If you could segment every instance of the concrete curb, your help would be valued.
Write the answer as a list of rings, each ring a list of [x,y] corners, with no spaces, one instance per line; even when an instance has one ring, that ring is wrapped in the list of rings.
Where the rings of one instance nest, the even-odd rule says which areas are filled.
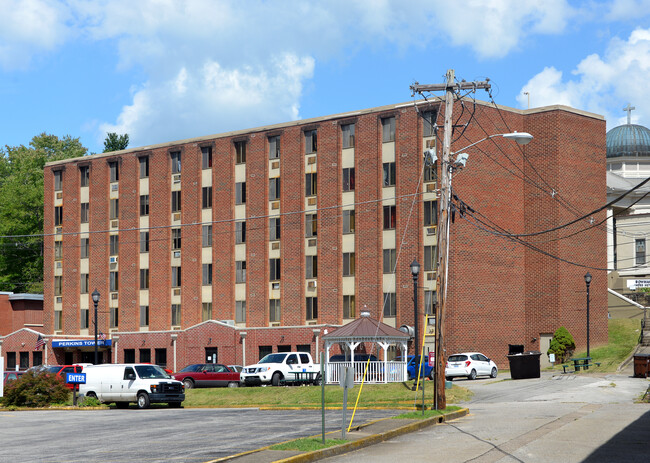
[[[305,453],[272,461],[286,463],[302,463],[315,461],[333,456],[344,454],[388,440],[401,435],[413,432],[448,421],[460,418],[469,414],[469,409],[465,408],[443,415],[415,421],[387,431],[375,434],[332,447]],[[264,451],[276,452],[267,447],[266,447],[210,461],[212,463],[230,461],[256,453]],[[390,420],[394,418],[384,418],[357,427],[354,429],[359,430],[381,421]],[[334,431],[327,434],[337,433],[340,431]],[[319,435],[309,437],[321,437],[320,433]]]

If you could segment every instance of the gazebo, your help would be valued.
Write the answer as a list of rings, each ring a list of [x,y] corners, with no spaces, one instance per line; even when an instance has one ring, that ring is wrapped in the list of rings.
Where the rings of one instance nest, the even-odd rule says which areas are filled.
[[[323,336],[325,354],[325,377],[327,383],[338,383],[340,368],[354,366],[355,382],[359,383],[363,380],[368,383],[402,382],[407,380],[406,362],[410,335],[374,319],[370,318],[368,312],[362,312],[360,318]],[[377,347],[374,352],[379,352],[379,347],[383,352],[383,360],[371,359],[368,363],[368,355],[364,355],[362,359],[355,360],[355,350],[361,343],[374,343]],[[330,348],[338,343],[346,357],[342,361],[330,362]],[[395,361],[387,361],[387,352],[390,345],[395,345],[400,354]]]

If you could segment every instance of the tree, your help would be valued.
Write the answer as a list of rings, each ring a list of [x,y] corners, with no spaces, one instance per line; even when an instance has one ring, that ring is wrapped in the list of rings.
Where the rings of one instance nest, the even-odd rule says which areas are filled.
[[[573,337],[565,327],[560,327],[555,332],[551,341],[547,354],[555,354],[556,358],[556,362],[562,363],[572,356],[575,349],[575,343]]]
[[[107,133],[107,136],[104,142],[104,153],[126,149],[129,143],[129,134],[119,135],[116,133]]]
[[[83,156],[88,152],[75,137],[66,136],[60,139],[56,136],[43,133],[33,138],[28,147],[22,146],[0,148],[0,291],[27,292],[43,292],[43,249],[44,167],[47,162]]]

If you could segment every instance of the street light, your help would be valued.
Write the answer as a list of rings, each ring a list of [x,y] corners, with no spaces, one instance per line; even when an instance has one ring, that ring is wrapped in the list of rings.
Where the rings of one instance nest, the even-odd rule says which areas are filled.
[[[415,258],[414,260],[410,265],[413,280],[413,284],[414,316],[414,360],[417,361],[417,356],[419,352],[418,347],[418,343],[419,337],[418,328],[419,324],[418,321],[418,308],[417,287],[420,269],[420,265]],[[416,387],[414,384],[414,391]]]
[[[94,305],[94,342],[95,340],[94,347],[95,345],[94,352],[94,364],[97,365],[98,363],[98,325],[97,316],[98,310],[97,312],[98,303],[100,299],[100,293],[96,288],[91,294]]]
[[[586,333],[587,337],[587,357],[590,357],[590,285],[592,278],[592,276],[589,272],[583,276],[586,284],[587,300],[587,329]]]

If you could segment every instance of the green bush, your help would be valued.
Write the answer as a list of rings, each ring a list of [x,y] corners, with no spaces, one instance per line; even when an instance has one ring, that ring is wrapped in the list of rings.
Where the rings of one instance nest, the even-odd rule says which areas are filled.
[[[547,354],[555,353],[556,361],[557,362],[563,363],[572,356],[576,346],[573,337],[565,327],[560,327],[555,332],[551,341]]]
[[[65,386],[63,379],[55,375],[46,373],[34,374],[34,372],[26,372],[17,380],[11,382],[5,386],[3,402],[4,406],[9,407],[13,406],[20,407],[42,407],[54,404],[60,404],[65,403],[68,399],[71,391]]]

